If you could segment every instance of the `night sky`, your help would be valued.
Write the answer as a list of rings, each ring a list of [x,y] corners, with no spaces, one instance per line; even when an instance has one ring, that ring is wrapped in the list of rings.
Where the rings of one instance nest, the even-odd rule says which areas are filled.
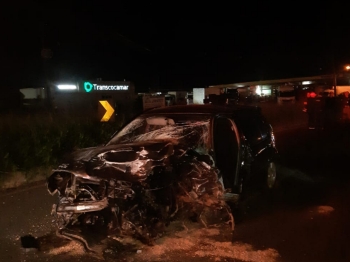
[[[137,89],[144,90],[151,88],[174,89],[208,86],[208,85],[327,74],[346,63],[350,63],[350,23],[348,7],[341,1],[318,2],[312,0],[311,4],[283,1],[243,1],[239,4],[234,1],[207,1],[194,4],[189,1],[112,1],[108,4],[103,1],[39,1],[29,0],[10,2],[2,5],[0,26],[2,34],[0,46],[1,74],[1,88],[17,88],[44,86],[47,80],[65,82],[101,78],[105,80],[129,80],[134,82]],[[40,52],[44,48],[52,49],[53,55],[51,59],[43,59]]]

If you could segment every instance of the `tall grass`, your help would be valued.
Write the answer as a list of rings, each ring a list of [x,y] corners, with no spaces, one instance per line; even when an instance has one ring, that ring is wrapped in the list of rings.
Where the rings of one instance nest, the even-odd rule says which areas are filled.
[[[57,164],[59,160],[65,154],[77,148],[81,148],[99,145],[105,143],[115,131],[119,129],[122,123],[118,122],[104,123],[99,122],[90,118],[68,116],[45,113],[35,114],[36,115],[12,114],[2,114],[0,117],[0,173],[19,171],[27,171],[34,168],[51,166]]]

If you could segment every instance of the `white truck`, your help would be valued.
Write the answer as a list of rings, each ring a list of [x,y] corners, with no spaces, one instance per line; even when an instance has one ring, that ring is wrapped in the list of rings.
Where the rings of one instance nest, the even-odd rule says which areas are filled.
[[[215,87],[209,87],[207,88],[193,88],[193,104],[204,104],[204,99],[208,98],[210,94],[211,95],[220,95],[220,89]]]
[[[296,98],[294,97],[296,96],[295,89],[293,86],[286,85],[284,86],[279,86],[277,89],[277,100],[278,104],[293,103],[295,103]]]

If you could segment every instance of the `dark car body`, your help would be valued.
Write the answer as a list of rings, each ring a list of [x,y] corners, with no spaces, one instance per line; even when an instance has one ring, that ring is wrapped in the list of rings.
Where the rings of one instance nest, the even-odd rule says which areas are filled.
[[[199,141],[203,144],[191,145],[191,148],[199,152],[196,148],[206,149],[205,153],[211,156],[215,163],[215,166],[220,170],[227,182],[225,186],[226,189],[230,188],[235,193],[240,193],[242,181],[249,181],[262,174],[258,171],[266,169],[269,163],[273,161],[278,152],[275,144],[275,140],[272,127],[263,116],[259,107],[254,106],[232,105],[227,106],[223,105],[189,105],[187,106],[178,106],[159,108],[151,110],[142,114],[144,117],[161,116],[173,117],[185,115],[188,119],[205,118],[209,120],[208,133],[205,141]]]
[[[237,201],[246,184],[262,182],[267,188],[272,188],[276,178],[274,159],[277,154],[272,128],[266,121],[258,107],[231,105],[227,106],[209,105],[185,105],[158,108],[147,111],[134,119],[112,137],[105,146],[84,149],[74,152],[54,171],[48,180],[48,189],[51,194],[59,193],[59,203],[52,208],[58,227],[61,231],[73,225],[90,225],[103,224],[111,231],[128,232],[142,238],[149,238],[158,234],[153,232],[155,228],[159,228],[159,224],[166,225],[183,209],[187,215],[194,215],[206,226],[211,218],[203,218],[203,214],[213,214],[233,220],[227,201]]]

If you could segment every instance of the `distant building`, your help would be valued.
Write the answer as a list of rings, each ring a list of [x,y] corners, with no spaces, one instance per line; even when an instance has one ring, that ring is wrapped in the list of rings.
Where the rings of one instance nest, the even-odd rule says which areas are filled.
[[[42,108],[47,107],[47,89],[43,87],[38,87],[36,88],[23,88],[19,90],[22,96],[21,105],[21,107],[26,108],[34,108],[38,109]]]

